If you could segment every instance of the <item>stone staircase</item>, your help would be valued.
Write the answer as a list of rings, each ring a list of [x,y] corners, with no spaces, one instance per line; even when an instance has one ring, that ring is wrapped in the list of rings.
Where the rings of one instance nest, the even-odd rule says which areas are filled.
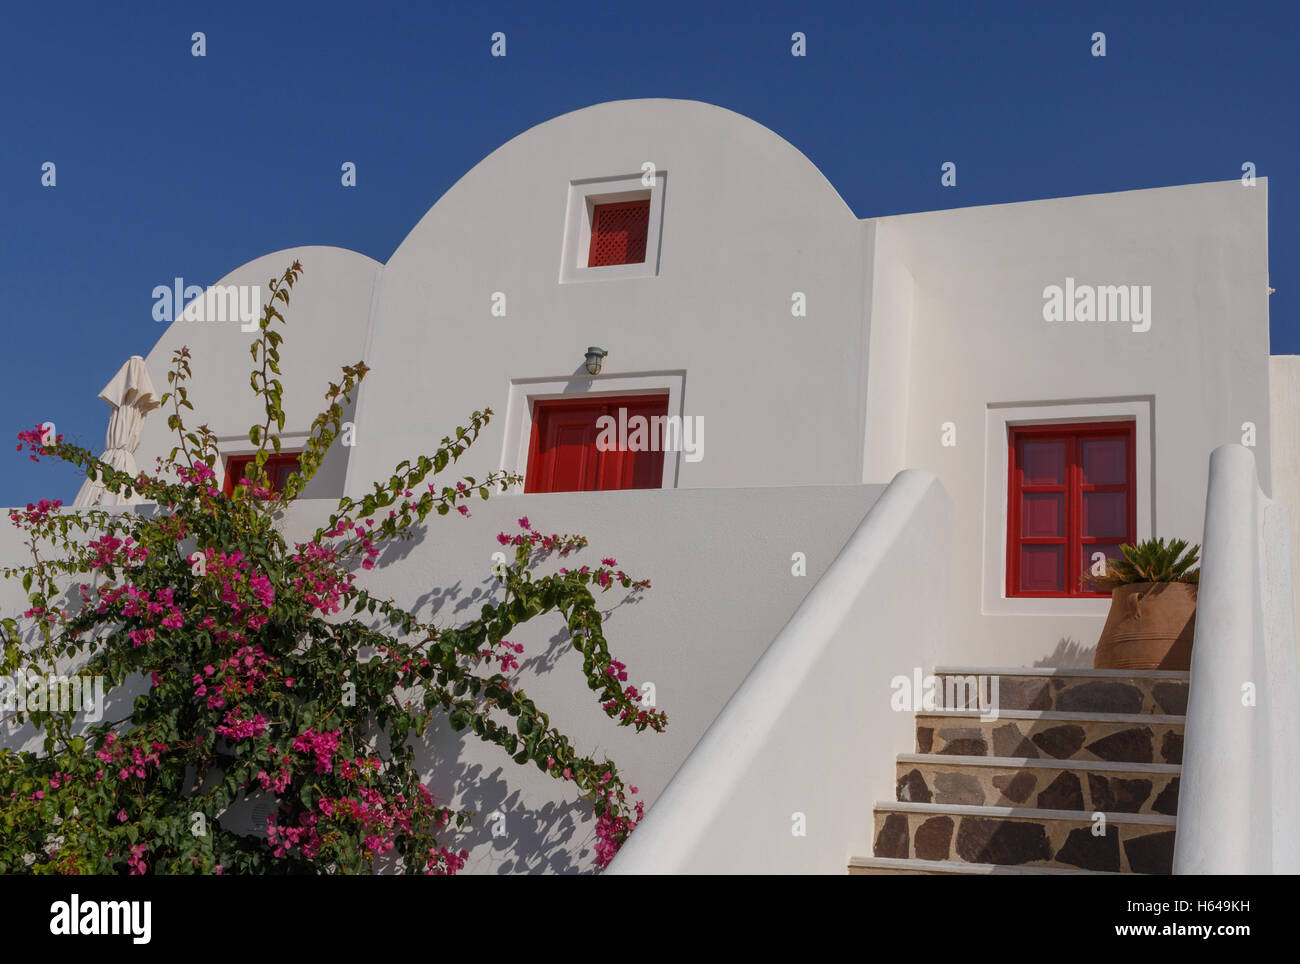
[[[1056,669],[990,669],[953,667],[936,669],[938,709],[916,712],[916,751],[896,758],[896,800],[875,804],[873,856],[852,858],[850,874],[942,873],[975,874],[1171,873],[1189,673],[1168,671]],[[971,688],[950,685],[974,677],[998,677],[997,720],[981,720]]]

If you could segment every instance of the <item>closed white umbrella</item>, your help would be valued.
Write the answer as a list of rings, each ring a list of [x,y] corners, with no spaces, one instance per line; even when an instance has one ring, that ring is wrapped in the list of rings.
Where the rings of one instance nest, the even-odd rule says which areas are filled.
[[[112,408],[106,434],[106,448],[100,459],[114,468],[134,476],[139,472],[133,455],[139,445],[141,428],[147,413],[160,406],[142,356],[133,355],[98,395]],[[133,504],[143,501],[134,490],[129,498],[107,490],[101,481],[86,479],[74,502],[74,506]]]

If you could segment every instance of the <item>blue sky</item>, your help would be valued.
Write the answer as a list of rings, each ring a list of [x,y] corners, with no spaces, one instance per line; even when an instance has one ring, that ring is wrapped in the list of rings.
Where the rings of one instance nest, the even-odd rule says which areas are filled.
[[[178,276],[205,286],[258,255],[297,244],[332,244],[386,260],[428,208],[468,169],[509,138],[553,116],[605,100],[671,96],[713,102],[751,117],[788,139],[816,163],[859,217],[1239,178],[1247,160],[1269,180],[1272,351],[1300,354],[1300,198],[1299,194],[1300,5],[1180,3],[756,3],[553,4],[223,3],[7,3],[0,11],[0,279],[7,364],[6,436],[49,419],[69,438],[99,451],[109,409],[94,396],[130,353],[147,354],[162,327],[151,318],[153,288]],[[65,466],[31,462],[11,449],[0,449],[0,505],[24,504],[44,496],[72,500],[80,479]],[[358,187],[341,189],[338,170],[345,159],[358,164]],[[959,165],[956,188],[941,187],[938,167],[948,159]],[[507,33],[507,58],[488,56],[493,31]],[[1107,57],[1089,55],[1092,32],[1106,32]],[[790,56],[792,32],[807,34],[807,57]],[[41,164],[57,163],[57,186],[41,187]],[[192,58],[190,36],[204,31],[208,56]]]

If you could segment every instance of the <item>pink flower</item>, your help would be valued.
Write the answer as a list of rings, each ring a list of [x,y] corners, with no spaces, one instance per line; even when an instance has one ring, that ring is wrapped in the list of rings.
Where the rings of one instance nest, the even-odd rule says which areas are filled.
[[[142,855],[146,852],[146,846],[143,842],[130,848],[130,855],[127,861],[130,868],[129,875],[143,875],[146,869],[146,865]]]
[[[128,817],[127,813],[124,809],[120,809],[117,815],[119,822],[125,822]]]
[[[308,729],[294,739],[292,749],[301,753],[312,753],[316,759],[315,773],[329,773],[333,771],[333,756],[338,746],[340,731],[320,732]]]
[[[225,717],[224,723],[215,727],[216,734],[237,741],[262,735],[265,731],[268,721],[260,714],[254,715],[251,720],[240,719],[236,714],[237,708],[228,712]]]

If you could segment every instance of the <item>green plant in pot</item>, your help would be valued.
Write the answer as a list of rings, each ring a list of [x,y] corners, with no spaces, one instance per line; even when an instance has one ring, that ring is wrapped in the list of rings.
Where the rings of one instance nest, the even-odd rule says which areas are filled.
[[[1189,670],[1199,575],[1197,565],[1199,545],[1189,547],[1185,540],[1152,539],[1136,545],[1121,545],[1122,559],[1108,559],[1104,574],[1088,574],[1083,579],[1097,589],[1112,591],[1111,608],[1096,649],[1093,667],[1103,669],[1150,669]]]

